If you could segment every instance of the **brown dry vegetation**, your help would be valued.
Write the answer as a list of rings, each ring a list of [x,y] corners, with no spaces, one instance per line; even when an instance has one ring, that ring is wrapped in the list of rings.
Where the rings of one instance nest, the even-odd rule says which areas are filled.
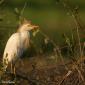
[[[51,59],[49,62],[49,57],[45,58],[45,56],[35,56],[37,57],[27,58],[23,59],[24,65],[21,65],[20,62],[17,62],[16,67],[16,80],[14,81],[14,76],[14,74],[10,73],[10,71],[9,69],[9,73],[7,73],[3,74],[1,81],[1,82],[4,81],[13,81],[15,85],[85,85],[84,78],[85,80],[85,66],[84,61],[85,59],[83,59],[82,64],[83,65],[81,70],[80,68],[80,64],[78,60],[78,65],[76,62],[68,61],[70,62],[64,61],[66,62],[64,66],[62,62],[58,62],[56,63],[54,59]],[[4,83],[6,84],[5,85],[10,85],[8,84]],[[4,85],[3,83],[1,84]]]

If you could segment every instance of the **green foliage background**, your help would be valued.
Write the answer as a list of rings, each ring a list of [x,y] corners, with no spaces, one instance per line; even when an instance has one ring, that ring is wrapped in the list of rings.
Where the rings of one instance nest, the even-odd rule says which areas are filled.
[[[0,6],[0,21],[1,19],[0,24],[0,54],[2,55],[4,48],[8,38],[10,37],[12,33],[16,32],[18,24],[18,19],[15,13],[15,8],[17,8],[21,11],[26,1],[27,3],[27,5],[24,11],[24,12],[23,16],[30,20],[35,24],[39,25],[41,30],[45,33],[59,45],[63,43],[62,35],[63,33],[67,33],[68,37],[69,35],[70,37],[71,31],[75,26],[74,21],[70,15],[68,14],[67,10],[64,9],[62,5],[58,4],[56,0],[44,0],[46,1],[42,0],[4,0],[4,1]],[[83,0],[69,0],[69,2],[72,6],[73,7],[79,6],[79,13],[84,24],[85,20],[85,1]],[[38,34],[38,37],[33,41],[35,42],[37,46],[41,47],[42,39],[40,34]]]

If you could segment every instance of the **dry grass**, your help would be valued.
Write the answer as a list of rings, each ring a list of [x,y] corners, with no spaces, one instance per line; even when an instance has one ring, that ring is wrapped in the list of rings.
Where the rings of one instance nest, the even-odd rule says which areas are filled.
[[[35,56],[35,57],[28,59],[30,58],[23,59],[24,65],[23,67],[20,63],[21,62],[17,62],[16,67],[16,80],[13,79],[15,79],[14,74],[10,73],[10,67],[8,73],[4,73],[1,79],[2,84],[4,80],[5,81],[13,81],[13,82],[17,84],[15,85],[24,85],[22,84],[29,85],[50,85],[48,84],[55,85],[84,85],[85,83],[84,84],[85,79],[84,81],[85,77],[85,65],[84,63],[85,59],[82,60],[83,65],[82,69],[83,67],[83,70],[80,69],[80,63],[82,62],[78,61],[78,65],[76,62],[68,61],[70,62],[66,61],[64,62],[68,62],[63,65],[63,63],[59,62],[55,63],[51,62],[50,64],[50,61],[48,63],[49,57],[45,58],[45,56],[42,56],[43,57],[39,56]],[[64,67],[66,66],[68,69],[68,70]],[[52,61],[53,61],[55,60],[50,60]],[[7,85],[9,84],[4,84]]]

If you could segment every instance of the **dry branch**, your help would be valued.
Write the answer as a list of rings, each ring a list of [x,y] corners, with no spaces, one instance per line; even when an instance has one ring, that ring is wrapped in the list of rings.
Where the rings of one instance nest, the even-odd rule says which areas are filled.
[[[72,71],[68,71],[66,75],[65,75],[61,81],[61,83],[60,81],[58,85],[62,85],[65,79],[70,75],[71,75]]]

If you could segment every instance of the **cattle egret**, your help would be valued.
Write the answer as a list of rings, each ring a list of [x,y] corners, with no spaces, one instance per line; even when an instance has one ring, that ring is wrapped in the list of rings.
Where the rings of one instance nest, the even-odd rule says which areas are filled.
[[[34,29],[38,28],[38,26],[32,25],[29,21],[25,20],[24,21],[20,27],[19,28],[17,32],[11,35],[11,36],[8,40],[4,51],[3,58],[3,67],[5,72],[8,66],[8,64],[15,64],[15,60],[16,61],[21,57],[23,53],[30,45],[30,32],[28,32]]]

